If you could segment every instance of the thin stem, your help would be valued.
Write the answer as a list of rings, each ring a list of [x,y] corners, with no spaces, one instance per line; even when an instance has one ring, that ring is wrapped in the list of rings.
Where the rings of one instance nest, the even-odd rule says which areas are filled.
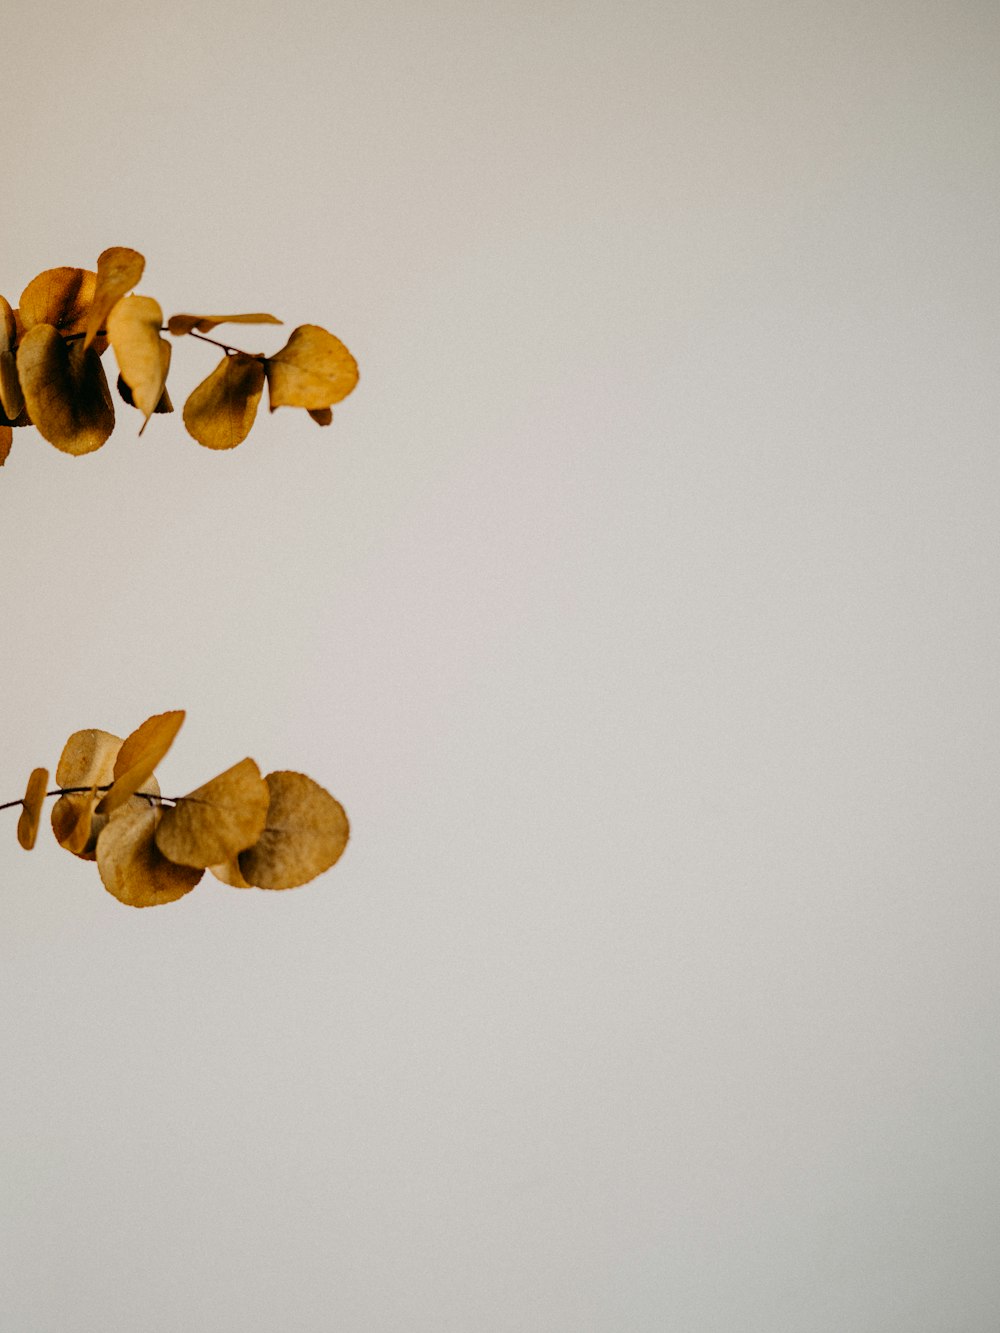
[[[157,793],[138,791],[132,794],[146,800],[150,803],[167,804],[175,805],[183,801],[198,798],[182,797],[165,797]],[[94,789],[89,786],[77,786],[54,789],[45,793],[45,798],[76,794],[88,794]],[[15,808],[24,804],[24,797],[0,803],[0,810]],[[107,792],[113,784],[109,783],[96,787],[97,792]]]
[[[191,329],[185,335],[213,345],[221,349],[228,355],[240,355],[265,362],[268,358],[262,353],[250,353],[238,348],[215,339]],[[65,335],[63,340],[67,343],[82,339],[85,335],[83,330]],[[107,337],[107,330],[101,329],[96,333],[94,337]],[[162,325],[159,332],[171,332],[168,325]],[[175,337],[183,335],[171,334]],[[6,808],[0,804],[0,809]]]

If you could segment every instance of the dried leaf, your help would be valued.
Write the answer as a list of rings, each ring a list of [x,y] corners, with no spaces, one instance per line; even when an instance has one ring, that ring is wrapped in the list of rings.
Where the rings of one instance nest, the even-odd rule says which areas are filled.
[[[131,400],[147,419],[157,408],[162,398],[171,356],[171,346],[160,334],[162,310],[153,298],[132,295],[121,299],[110,313],[107,322],[107,330],[123,379],[130,390]]]
[[[210,315],[178,314],[170,317],[167,326],[170,332],[175,335],[183,335],[193,331],[207,333],[221,323],[258,324],[270,324],[279,325],[284,322],[270,314],[262,313]]]
[[[29,777],[17,826],[17,836],[20,846],[26,850],[31,850],[35,843],[48,783],[48,770],[44,768],[35,768]]]
[[[122,743],[121,738],[100,729],[88,728],[71,733],[64,746],[55,773],[56,784],[61,788],[84,787],[109,784],[112,780],[115,760]]]
[[[304,324],[293,331],[286,346],[266,362],[271,411],[282,405],[302,407],[311,410],[319,410],[329,407],[344,398],[355,388],[359,378],[357,363],[345,345],[333,335],[318,326]]]
[[[20,416],[25,406],[23,394],[17,372],[15,353],[8,349],[0,350],[0,405],[10,425]]]
[[[84,350],[79,340],[67,346],[54,325],[43,323],[35,325],[26,332],[17,353],[17,370],[30,416],[44,438],[61,450],[74,455],[82,455],[102,447],[114,428],[114,410],[102,364],[94,347]]]
[[[95,290],[87,317],[84,346],[89,347],[101,329],[102,325],[116,303],[140,281],[146,260],[139,252],[126,247],[112,247],[103,251],[98,260]]]
[[[208,867],[209,871],[219,880],[229,886],[244,889],[253,887],[244,878],[239,868],[238,858],[231,861]]]
[[[0,466],[4,465],[12,447],[13,431],[9,425],[0,425]]]
[[[107,890],[121,902],[134,907],[156,906],[174,901],[191,891],[202,877],[203,870],[176,864],[164,856],[156,845],[155,836],[161,816],[157,808],[133,810],[127,807],[108,821],[97,839],[96,857],[101,878]]]
[[[123,377],[119,374],[116,382],[116,386],[121,397],[128,406],[136,406],[131,390]],[[171,413],[174,409],[166,388],[165,387],[154,410],[154,414]],[[142,434],[148,421],[148,417],[138,433]],[[170,351],[169,344],[167,350]]]
[[[26,331],[40,324],[52,325],[64,334],[82,332],[86,326],[88,312],[96,292],[97,276],[93,271],[70,267],[59,267],[41,272],[27,286],[21,296],[18,311],[22,327]]]
[[[241,353],[225,356],[216,368],[188,397],[183,410],[183,419],[188,432],[204,447],[221,450],[235,447],[246,438],[254,422],[264,383],[264,369],[260,360]]]
[[[266,776],[269,799],[265,828],[259,840],[238,857],[240,871],[250,884],[267,889],[284,889],[302,885],[331,867],[344,851],[349,837],[349,824],[345,811],[338,801],[311,778],[297,772],[277,771]]]
[[[163,854],[179,864],[205,868],[231,860],[241,851],[255,843],[264,828],[268,801],[268,789],[255,762],[247,758],[181,799],[173,809],[165,811],[156,835],[157,845]]]
[[[332,409],[328,407],[320,409],[309,409],[308,414],[317,424],[323,427],[329,426],[332,423],[333,417]]]
[[[12,349],[16,343],[18,335],[17,322],[15,313],[6,298],[0,295],[0,351]]]
[[[142,811],[150,808],[150,802],[143,797],[133,796],[121,807],[109,815],[95,812],[101,796],[99,787],[95,786],[89,792],[61,796],[53,807],[51,817],[53,832],[60,845],[83,860],[96,861],[96,843],[101,832],[110,820],[118,819],[130,811]],[[144,784],[144,792],[159,797],[160,789],[155,776],[150,776]]]
[[[97,808],[99,813],[110,814],[121,806],[146,783],[159,763],[169,750],[185,716],[184,710],[174,710],[150,717],[129,735],[122,744],[115,761],[113,785],[103,798]]]

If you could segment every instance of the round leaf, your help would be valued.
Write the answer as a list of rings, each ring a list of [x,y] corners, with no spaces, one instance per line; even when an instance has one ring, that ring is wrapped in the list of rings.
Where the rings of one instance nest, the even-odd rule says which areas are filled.
[[[164,855],[178,864],[204,868],[232,860],[241,851],[256,842],[264,827],[268,803],[268,789],[255,762],[247,758],[178,801],[173,809],[165,810],[156,833],[157,845]]]
[[[278,771],[266,775],[269,802],[265,827],[259,841],[238,856],[240,872],[251,885],[266,889],[284,889],[302,885],[331,867],[341,856],[349,838],[349,825],[345,811],[338,801],[311,778],[296,772]]]
[[[175,864],[162,855],[155,842],[155,835],[160,816],[159,810],[152,808],[136,810],[126,808],[108,821],[97,840],[96,858],[101,879],[108,891],[120,901],[132,907],[148,907],[175,901],[192,890],[204,874],[202,870]]]
[[[114,779],[113,785],[100,802],[97,810],[101,813],[110,814],[122,805],[145,784],[168,751],[185,718],[185,710],[174,710],[150,717],[126,738],[116,756],[113,773]]]
[[[83,332],[88,314],[96,290],[97,276],[93,271],[65,266],[43,271],[32,280],[21,295],[18,311],[22,326],[26,330],[41,324],[51,325],[65,333]]]
[[[356,386],[359,376],[357,363],[345,345],[333,335],[317,325],[303,325],[293,331],[286,346],[266,361],[270,409],[284,405],[301,407],[311,410],[322,410],[345,398]]]
[[[130,389],[132,401],[148,420],[162,398],[172,350],[169,343],[161,337],[162,311],[158,303],[151,298],[142,296],[123,297],[114,307],[107,318],[107,330],[123,379]]]
[[[27,408],[34,423],[44,438],[61,450],[74,455],[82,455],[101,448],[114,428],[114,410],[103,367],[94,348],[84,349],[80,340],[67,346],[54,325],[43,323],[34,326],[25,333],[17,353],[17,369]]]
[[[188,396],[183,411],[183,420],[188,431],[202,446],[220,450],[235,447],[246,438],[254,422],[264,383],[264,367],[259,359],[240,353],[224,357],[215,370]]]

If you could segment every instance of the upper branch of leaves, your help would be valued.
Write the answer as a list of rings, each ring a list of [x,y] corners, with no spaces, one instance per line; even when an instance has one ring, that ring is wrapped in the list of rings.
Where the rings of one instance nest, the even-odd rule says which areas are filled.
[[[45,767],[32,770],[23,798],[4,803],[0,809],[21,807],[16,833],[23,849],[34,848],[45,798],[58,797],[51,811],[52,830],[60,846],[84,859],[95,861],[105,888],[120,901],[135,908],[169,903],[191,891],[208,868],[220,881],[237,888],[283,889],[300,886],[333,866],[348,842],[349,824],[342,805],[314,780],[298,772],[278,771],[262,776],[254,759],[244,759],[183,797],[163,798],[154,771],[170,747],[186,715],[180,709],[149,717],[124,740],[98,728],[74,732],[65,744],[55,772],[57,788],[47,791],[49,775]]]
[[[320,425],[330,425],[333,405],[347,396],[357,384],[359,368],[342,341],[315,324],[298,326],[281,349],[272,355],[244,351],[206,336],[220,324],[281,324],[273,315],[262,313],[201,315],[181,313],[164,320],[162,309],[152,297],[130,293],[140,280],[146,262],[140,253],[125,247],[111,247],[100,254],[95,271],[65,266],[44,271],[27,284],[15,309],[0,295],[0,466],[10,452],[14,427],[34,425],[43,437],[63,452],[80,456],[102,447],[114,428],[114,405],[102,359],[110,344],[118,365],[117,388],[122,400],[142,414],[141,435],[152,414],[174,411],[167,389],[172,347],[162,334],[193,337],[222,349],[223,357],[211,374],[195,388],[184,403],[183,420],[190,435],[206,448],[229,449],[241,443],[251,431],[266,381],[271,412],[281,405],[303,408]]]

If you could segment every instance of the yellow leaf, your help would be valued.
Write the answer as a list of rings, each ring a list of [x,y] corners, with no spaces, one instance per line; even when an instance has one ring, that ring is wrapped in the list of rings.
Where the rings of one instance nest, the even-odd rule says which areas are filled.
[[[53,807],[50,815],[54,835],[61,846],[67,847],[84,820],[92,821],[86,846],[75,854],[93,861],[96,837],[106,821],[102,816],[94,819],[86,814],[86,806],[92,803],[89,791],[112,783],[115,759],[122,743],[121,738],[100,729],[84,729],[71,734],[62,751],[55,774],[56,784],[60,789],[79,788],[83,791],[60,797]]]
[[[124,402],[130,406],[136,406],[131,390],[123,377],[119,374],[116,382],[118,391]],[[165,387],[154,410],[154,414],[170,413],[175,410]],[[140,429],[139,435],[143,433],[148,422],[148,417]],[[171,349],[168,344],[166,350],[168,355]]]
[[[139,282],[145,265],[145,259],[139,252],[125,247],[112,247],[103,251],[98,260],[95,289],[87,316],[84,346],[88,348],[94,340],[106,318],[117,302]]]
[[[208,315],[178,314],[170,317],[167,327],[173,335],[183,335],[193,331],[207,333],[221,323],[258,324],[270,324],[279,325],[284,322],[270,314],[262,313]]]
[[[94,348],[84,350],[79,340],[67,346],[54,326],[44,323],[28,328],[17,352],[17,369],[27,408],[34,423],[43,437],[62,451],[75,455],[85,454],[102,447],[114,428],[114,410],[103,367]]]
[[[18,310],[22,327],[26,330],[41,324],[52,325],[64,334],[83,332],[96,289],[97,275],[92,271],[70,267],[59,267],[42,272],[28,284],[21,296]]]
[[[345,811],[338,801],[311,778],[297,772],[279,771],[268,774],[265,780],[269,793],[269,803],[264,831],[258,841],[238,857],[240,871],[250,884],[264,889],[284,889],[302,885],[331,867],[341,856],[349,837],[349,824]]]
[[[178,864],[204,868],[232,860],[241,851],[256,842],[264,827],[268,801],[268,789],[255,762],[248,757],[178,801],[174,808],[165,811],[156,834],[157,845],[164,855]]]
[[[239,868],[238,860],[234,858],[230,861],[208,867],[209,871],[219,880],[231,887],[242,888],[253,888],[244,878]]]
[[[121,806],[146,783],[159,763],[169,750],[185,716],[184,710],[174,710],[150,717],[125,739],[117,755],[114,766],[114,782],[97,807],[99,813],[110,814]]]
[[[4,465],[12,447],[13,431],[11,426],[4,424],[0,426],[0,466]]]
[[[120,299],[107,318],[107,332],[122,375],[131,393],[132,400],[147,420],[161,401],[171,356],[171,346],[160,334],[162,310],[153,298],[133,295]]]
[[[23,411],[25,406],[23,394],[17,372],[15,352],[4,348],[0,353],[0,406],[9,423],[13,423]]]
[[[52,809],[51,818],[54,835],[61,846],[84,860],[92,861],[96,860],[96,843],[101,832],[108,822],[122,817],[127,813],[149,809],[152,804],[141,796],[132,796],[125,804],[110,815],[95,812],[100,798],[100,788],[94,785],[90,791],[61,796]],[[143,785],[145,793],[159,797],[160,790],[156,777],[151,775]]]
[[[220,450],[235,447],[246,438],[254,422],[264,383],[264,369],[260,360],[240,353],[225,356],[216,368],[189,396],[183,409],[183,419],[189,434],[205,447]]]
[[[30,774],[17,827],[17,836],[22,849],[31,850],[35,843],[48,782],[48,771],[44,768],[36,768]]]
[[[285,405],[317,410],[327,408],[346,397],[355,387],[359,379],[357,363],[345,345],[333,335],[316,325],[303,325],[293,331],[286,346],[266,361],[270,409]]]
[[[108,821],[97,839],[96,857],[101,878],[108,891],[126,905],[140,908],[173,902],[191,891],[202,877],[203,870],[175,864],[164,856],[156,845],[155,836],[161,816],[157,808],[133,810],[127,807]]]
[[[16,343],[18,335],[17,322],[13,309],[5,298],[0,294],[0,350],[11,350]]]

